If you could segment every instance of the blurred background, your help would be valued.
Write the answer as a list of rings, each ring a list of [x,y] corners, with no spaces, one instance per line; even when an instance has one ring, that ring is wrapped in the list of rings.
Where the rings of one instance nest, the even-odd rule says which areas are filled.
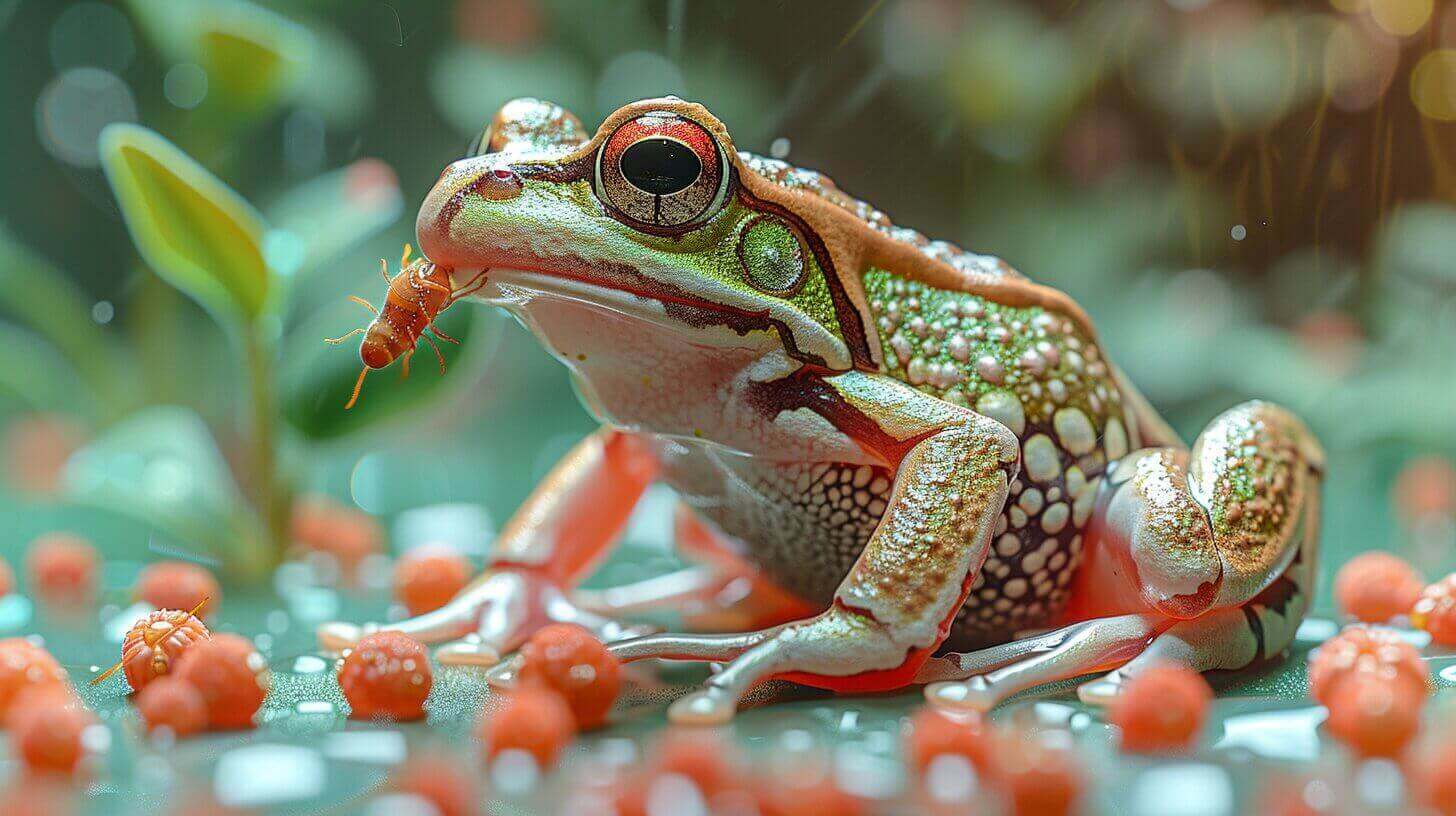
[[[307,0],[253,4],[223,0],[0,0],[0,168],[0,336],[9,354],[0,372],[5,487],[0,503],[6,553],[48,529],[77,529],[107,554],[180,554],[222,566],[225,580],[263,576],[277,559],[296,497],[325,495],[391,524],[396,549],[409,545],[412,513],[427,507],[476,552],[562,452],[592,428],[559,367],[520,328],[480,307],[451,310],[441,326],[464,340],[444,377],[422,356],[404,383],[391,370],[369,378],[357,409],[342,411],[359,366],[355,345],[324,345],[370,317],[344,296],[382,297],[378,258],[397,259],[424,193],[506,99],[531,94],[567,105],[590,127],[626,100],[671,93],[702,102],[727,124],[739,146],[822,171],[902,224],[1006,259],[1033,278],[1071,293],[1097,321],[1110,354],[1188,438],[1221,409],[1257,395],[1302,413],[1330,451],[1326,564],[1367,548],[1401,549],[1432,577],[1456,565],[1456,1],[1434,0],[1135,0],[746,2],[506,0]],[[97,136],[118,121],[149,129],[112,128],[114,154],[104,167]]]

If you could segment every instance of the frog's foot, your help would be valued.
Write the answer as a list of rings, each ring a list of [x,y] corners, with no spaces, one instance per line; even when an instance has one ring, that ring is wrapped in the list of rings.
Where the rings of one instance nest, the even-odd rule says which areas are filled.
[[[603,641],[621,640],[650,632],[653,628],[627,625],[578,607],[552,582],[532,570],[497,568],[488,571],[441,609],[392,624],[368,623],[361,625],[339,622],[324,623],[316,632],[322,648],[338,651],[352,647],[361,637],[376,631],[399,631],[428,644],[441,644],[435,654],[443,664],[488,666],[496,664],[502,655],[517,648],[536,630],[549,623],[572,623],[585,627]]]
[[[1076,590],[1085,599],[1100,596],[1135,613],[1092,618],[1043,636],[1021,640],[966,655],[952,655],[929,661],[917,679],[936,682],[925,690],[929,700],[950,707],[986,710],[1018,692],[1043,684],[1098,672],[1111,673],[1078,689],[1085,703],[1105,703],[1117,695],[1127,679],[1160,662],[1177,662],[1199,671],[1239,669],[1282,652],[1290,643],[1306,609],[1313,584],[1319,509],[1320,453],[1299,422],[1282,409],[1263,403],[1250,403],[1223,414],[1201,435],[1190,454],[1168,448],[1139,451],[1118,464],[1094,525],[1096,532]]]

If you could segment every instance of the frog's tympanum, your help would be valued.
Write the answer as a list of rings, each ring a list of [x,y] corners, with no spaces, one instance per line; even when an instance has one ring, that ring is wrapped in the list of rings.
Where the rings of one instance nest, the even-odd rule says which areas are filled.
[[[486,278],[473,299],[508,309],[570,371],[583,402],[603,425],[565,457],[503,530],[485,573],[443,609],[388,626],[441,646],[441,661],[489,665],[494,681],[509,683],[514,661],[500,659],[548,621],[572,620],[594,630],[624,662],[650,658],[720,662],[727,666],[669,709],[678,722],[723,722],[753,685],[770,677],[846,692],[886,690],[925,682],[932,702],[983,710],[1017,692],[1052,681],[1098,673],[1078,690],[1084,701],[1106,702],[1134,675],[1160,660],[1204,670],[1243,668],[1286,649],[1307,607],[1315,574],[1322,452],[1293,414],[1267,402],[1247,402],[1213,419],[1190,447],[1180,440],[1104,354],[1088,315],[1063,293],[1033,282],[1005,264],[900,226],[817,173],[737,150],[724,125],[700,105],[665,97],[630,104],[611,115],[590,139],[570,112],[536,99],[510,102],[495,116],[472,155],[447,167],[419,210],[419,248],[458,283]],[[669,484],[680,498],[678,544],[700,566],[630,586],[588,592],[574,587],[601,559],[647,486]],[[655,606],[675,607],[695,633],[657,634],[617,623],[621,615]],[[340,648],[379,626],[331,623],[319,631],[325,646]]]

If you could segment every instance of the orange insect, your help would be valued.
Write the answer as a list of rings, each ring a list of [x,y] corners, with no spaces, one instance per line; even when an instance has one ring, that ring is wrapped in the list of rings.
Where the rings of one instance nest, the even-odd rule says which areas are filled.
[[[360,348],[360,357],[364,364],[345,409],[350,409],[356,403],[368,369],[383,369],[397,359],[403,358],[403,375],[408,376],[410,359],[421,336],[429,341],[437,356],[442,374],[446,371],[444,357],[434,339],[425,333],[426,328],[442,340],[458,344],[458,340],[447,335],[432,324],[438,315],[456,301],[480,289],[486,283],[483,272],[459,289],[454,288],[453,271],[437,266],[423,258],[410,261],[411,247],[406,243],[400,262],[400,271],[392,279],[388,274],[387,262],[381,258],[381,272],[388,286],[382,311],[360,297],[348,297],[368,309],[375,317],[367,328],[358,328],[341,337],[325,339],[328,343],[337,345],[360,333],[365,335]]]

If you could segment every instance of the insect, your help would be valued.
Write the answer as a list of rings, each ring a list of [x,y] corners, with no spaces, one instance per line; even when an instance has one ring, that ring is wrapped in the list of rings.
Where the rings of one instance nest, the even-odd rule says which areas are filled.
[[[483,271],[459,290],[455,288],[451,270],[436,265],[423,258],[411,260],[412,247],[406,243],[400,261],[400,271],[391,279],[386,261],[381,259],[381,272],[388,286],[382,311],[362,298],[350,295],[349,299],[367,308],[375,317],[368,327],[357,328],[339,338],[326,338],[327,343],[337,345],[358,334],[365,334],[359,350],[363,365],[345,410],[352,408],[358,400],[364,379],[370,369],[381,369],[403,357],[403,375],[408,376],[410,360],[421,337],[430,342],[439,362],[441,373],[445,373],[445,359],[435,339],[425,333],[427,329],[437,338],[459,345],[458,340],[442,332],[433,324],[437,316],[457,300],[476,291],[486,283]]]
[[[169,655],[157,646],[167,639],[180,628],[196,617],[198,613],[207,603],[209,598],[205,597],[189,611],[179,617],[175,614],[167,627],[148,627],[138,634],[139,644],[134,642],[125,644],[123,646],[150,649],[155,649],[153,657],[153,673],[157,675],[165,674]],[[94,686],[103,682],[126,665],[130,648],[124,648],[122,659],[91,680],[90,685]]]

